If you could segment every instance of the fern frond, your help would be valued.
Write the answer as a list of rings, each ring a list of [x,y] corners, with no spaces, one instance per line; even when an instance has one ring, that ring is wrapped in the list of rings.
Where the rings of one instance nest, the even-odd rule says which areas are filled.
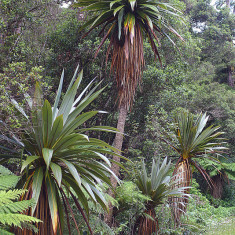
[[[19,180],[19,176],[14,175],[11,171],[4,167],[0,165],[0,190],[5,190],[9,189],[14,188]]]
[[[21,213],[28,209],[30,207],[34,205],[34,201],[32,200],[26,200],[28,201],[23,201],[13,202],[0,206],[0,214],[7,213]]]
[[[22,228],[22,223],[25,222],[42,222],[39,219],[29,216],[22,214],[14,214],[11,213],[7,214],[0,214],[0,218],[1,224],[10,226],[14,226]]]
[[[14,234],[0,228],[0,234],[3,235],[14,235]]]
[[[1,165],[0,166],[0,175],[14,175],[10,170],[6,168]]]
[[[16,186],[19,179],[19,177],[13,174],[7,169],[0,165],[0,235],[6,235],[13,234],[3,230],[6,228],[3,226],[13,226],[22,228],[23,227],[29,227],[30,229],[37,230],[35,226],[29,223],[36,222],[41,222],[39,219],[19,213],[22,213],[34,204],[34,200],[19,201],[13,202],[16,200],[18,200],[21,195],[28,190],[20,189],[7,190]]]
[[[19,199],[20,195],[22,195],[25,191],[26,193],[26,190],[20,189],[14,189],[16,190],[11,190],[7,191],[3,190],[4,191],[0,191],[0,206],[5,205],[3,204],[11,203],[13,199],[14,200],[15,200]]]
[[[5,190],[7,189],[14,188],[19,180],[19,177],[15,175],[11,174],[12,175],[5,175],[1,174],[1,171],[0,174],[0,190]]]

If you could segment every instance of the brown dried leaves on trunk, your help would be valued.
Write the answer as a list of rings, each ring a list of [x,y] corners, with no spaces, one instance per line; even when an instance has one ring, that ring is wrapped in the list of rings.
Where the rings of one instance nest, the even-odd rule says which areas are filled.
[[[143,40],[142,33],[139,25],[136,23],[134,30],[135,33],[134,38],[131,34],[128,29],[125,30],[124,43],[120,42],[115,34],[112,35],[109,48],[108,48],[106,56],[107,61],[112,45],[112,54],[111,71],[113,70],[115,74],[118,93],[119,105],[124,104],[128,110],[133,102],[136,89],[138,85],[140,85],[141,78],[144,65]]]

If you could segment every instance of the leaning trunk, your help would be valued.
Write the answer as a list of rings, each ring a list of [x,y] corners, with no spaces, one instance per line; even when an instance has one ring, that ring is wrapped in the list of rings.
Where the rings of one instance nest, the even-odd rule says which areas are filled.
[[[117,150],[121,151],[123,142],[123,136],[125,124],[128,111],[128,110],[124,104],[122,104],[119,109],[119,114],[117,128],[118,129],[120,133],[116,133],[115,139],[114,140],[113,145]],[[109,207],[109,212],[105,217],[105,222],[110,226],[114,225],[113,224],[113,208],[110,202]],[[111,169],[114,173],[115,175],[119,177],[119,173],[120,167],[116,164],[112,163]],[[117,186],[117,182],[115,178],[111,175],[111,178],[110,178],[113,189],[115,190]],[[113,158],[113,160],[119,163],[120,162],[120,158],[118,156],[114,155]],[[109,195],[113,197],[114,197],[114,192],[110,189],[108,192]]]
[[[177,188],[182,187],[189,187],[191,183],[192,175],[191,169],[190,166],[188,159],[184,159],[180,160],[178,164],[177,164],[173,174],[173,179],[177,181],[177,185],[173,186]],[[178,197],[174,197],[173,199],[172,197],[172,207],[175,224],[178,225],[180,224],[180,219],[182,214],[186,212],[187,207],[188,199],[187,197],[183,197],[179,198]],[[185,193],[189,193],[189,189],[185,189],[184,192]]]

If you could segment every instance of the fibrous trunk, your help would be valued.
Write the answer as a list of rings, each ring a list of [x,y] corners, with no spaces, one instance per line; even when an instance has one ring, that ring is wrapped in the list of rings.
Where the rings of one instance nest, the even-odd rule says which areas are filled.
[[[192,174],[188,159],[182,159],[176,166],[176,167],[173,174],[173,179],[177,182],[176,185],[173,186],[177,188],[182,187],[189,187],[191,183],[192,175]],[[186,212],[187,207],[188,199],[187,197],[183,197],[177,198],[179,197],[176,197],[172,198],[172,209],[174,217],[174,220],[177,226],[178,225],[180,224],[180,219],[182,214]],[[189,193],[189,189],[185,189],[184,192],[185,193]]]
[[[107,51],[107,56],[108,56],[112,45],[112,57],[111,70],[113,70],[115,74],[118,94],[119,108],[124,105],[129,110],[133,103],[136,90],[138,85],[140,85],[144,64],[143,43],[143,39],[140,26],[137,24],[135,24],[134,34],[129,31],[128,29],[124,30],[123,38],[119,41],[117,34],[112,35],[109,47]],[[106,60],[109,58],[106,56]]]
[[[113,144],[115,148],[121,151],[122,147],[123,139],[124,128],[127,115],[129,109],[133,103],[135,94],[137,87],[140,83],[144,64],[143,43],[143,39],[141,29],[139,25],[135,23],[134,32],[129,31],[128,27],[126,26],[121,39],[118,39],[118,34],[113,34],[111,38],[110,44],[107,51],[106,58],[106,62],[112,47],[112,55],[111,70],[113,70],[115,74],[118,94],[119,110],[119,116],[118,120],[117,129],[122,133],[117,133]],[[105,222],[111,227],[113,223],[113,209],[111,205],[109,205],[109,214],[105,218]],[[116,164],[112,164],[111,170],[118,176],[120,167]],[[111,182],[114,190],[116,189],[117,183],[114,177],[111,175]],[[120,158],[117,156],[113,156],[113,160],[120,163]],[[114,196],[113,192],[109,190],[109,195]]]
[[[52,220],[51,219],[48,201],[47,196],[46,186],[42,186],[41,191],[37,205],[34,213],[33,216],[43,221],[44,222],[38,223],[34,226],[37,227],[38,231],[36,234],[33,230],[30,230],[26,228],[22,229],[18,229],[14,230],[14,234],[19,235],[43,235],[48,234],[53,235],[57,234],[53,232]],[[32,189],[29,189],[22,199],[23,200],[30,200],[32,197]],[[25,214],[31,216],[31,209],[27,211],[26,210]]]
[[[134,232],[133,234],[144,235],[148,235],[157,234],[157,232],[159,229],[158,225],[158,221],[156,217],[156,214],[154,208],[150,208],[150,209],[145,210],[144,215],[138,218],[135,225]],[[137,229],[138,227],[138,231],[136,231]]]
[[[116,134],[113,145],[115,148],[121,151],[123,142],[123,136],[125,124],[126,119],[128,111],[125,105],[121,105],[119,110],[119,114],[117,128],[118,129],[120,133],[116,133]],[[113,222],[113,208],[111,204],[109,204],[109,212],[105,217],[105,222],[110,226],[112,226]],[[119,176],[119,172],[120,168],[118,165],[113,163],[111,167],[111,170],[116,174],[114,175]],[[113,189],[116,189],[117,185],[117,182],[115,178],[111,175],[111,178],[110,178]],[[113,158],[114,161],[119,162],[120,162],[120,158],[118,156],[114,155]],[[112,190],[108,190],[110,191],[108,192],[110,196],[114,197],[114,194]]]

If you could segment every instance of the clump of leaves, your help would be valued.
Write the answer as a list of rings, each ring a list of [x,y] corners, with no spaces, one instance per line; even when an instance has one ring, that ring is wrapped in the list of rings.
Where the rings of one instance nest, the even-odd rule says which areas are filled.
[[[171,160],[167,164],[167,159],[166,157],[162,163],[160,163],[160,158],[156,161],[153,159],[151,173],[149,178],[147,172],[144,162],[142,160],[142,167],[138,174],[136,183],[139,189],[142,193],[150,198],[145,204],[145,210],[142,216],[139,217],[136,222],[135,231],[136,231],[138,227],[138,233],[139,235],[143,234],[150,235],[155,232],[159,229],[158,220],[156,216],[155,208],[160,205],[164,203],[168,197],[179,198],[186,198],[190,196],[184,191],[189,187],[178,187],[178,179],[170,176],[170,170]]]
[[[113,154],[116,149],[101,140],[94,138],[88,136],[89,131],[97,131],[116,132],[116,129],[108,126],[98,126],[86,127],[85,122],[103,111],[84,111],[87,107],[104,89],[96,90],[99,86],[100,82],[93,87],[93,81],[76,97],[77,91],[82,80],[83,72],[78,73],[78,66],[64,96],[61,101],[61,96],[64,77],[63,71],[55,100],[53,107],[48,100],[43,100],[42,89],[37,82],[33,100],[29,95],[26,100],[30,109],[30,116],[14,99],[14,103],[19,112],[27,119],[27,124],[24,129],[21,141],[28,156],[23,163],[22,168],[24,187],[28,189],[29,193],[23,199],[35,198],[36,204],[28,213],[40,219],[44,222],[43,226],[39,225],[39,234],[57,234],[58,230],[61,234],[64,228],[65,216],[66,214],[69,233],[71,235],[69,216],[69,212],[72,218],[79,234],[79,226],[76,220],[69,201],[70,195],[77,209],[82,215],[92,235],[92,231],[88,221],[89,210],[88,199],[84,193],[85,191],[93,203],[101,205],[103,209],[107,210],[107,203],[98,185],[103,182],[110,186],[111,184],[109,177],[112,174],[118,182],[117,176],[110,169],[111,164],[108,158],[104,154]],[[0,160],[5,161],[11,158],[21,158],[21,156],[9,155],[0,156]],[[31,234],[24,230],[24,234]]]

